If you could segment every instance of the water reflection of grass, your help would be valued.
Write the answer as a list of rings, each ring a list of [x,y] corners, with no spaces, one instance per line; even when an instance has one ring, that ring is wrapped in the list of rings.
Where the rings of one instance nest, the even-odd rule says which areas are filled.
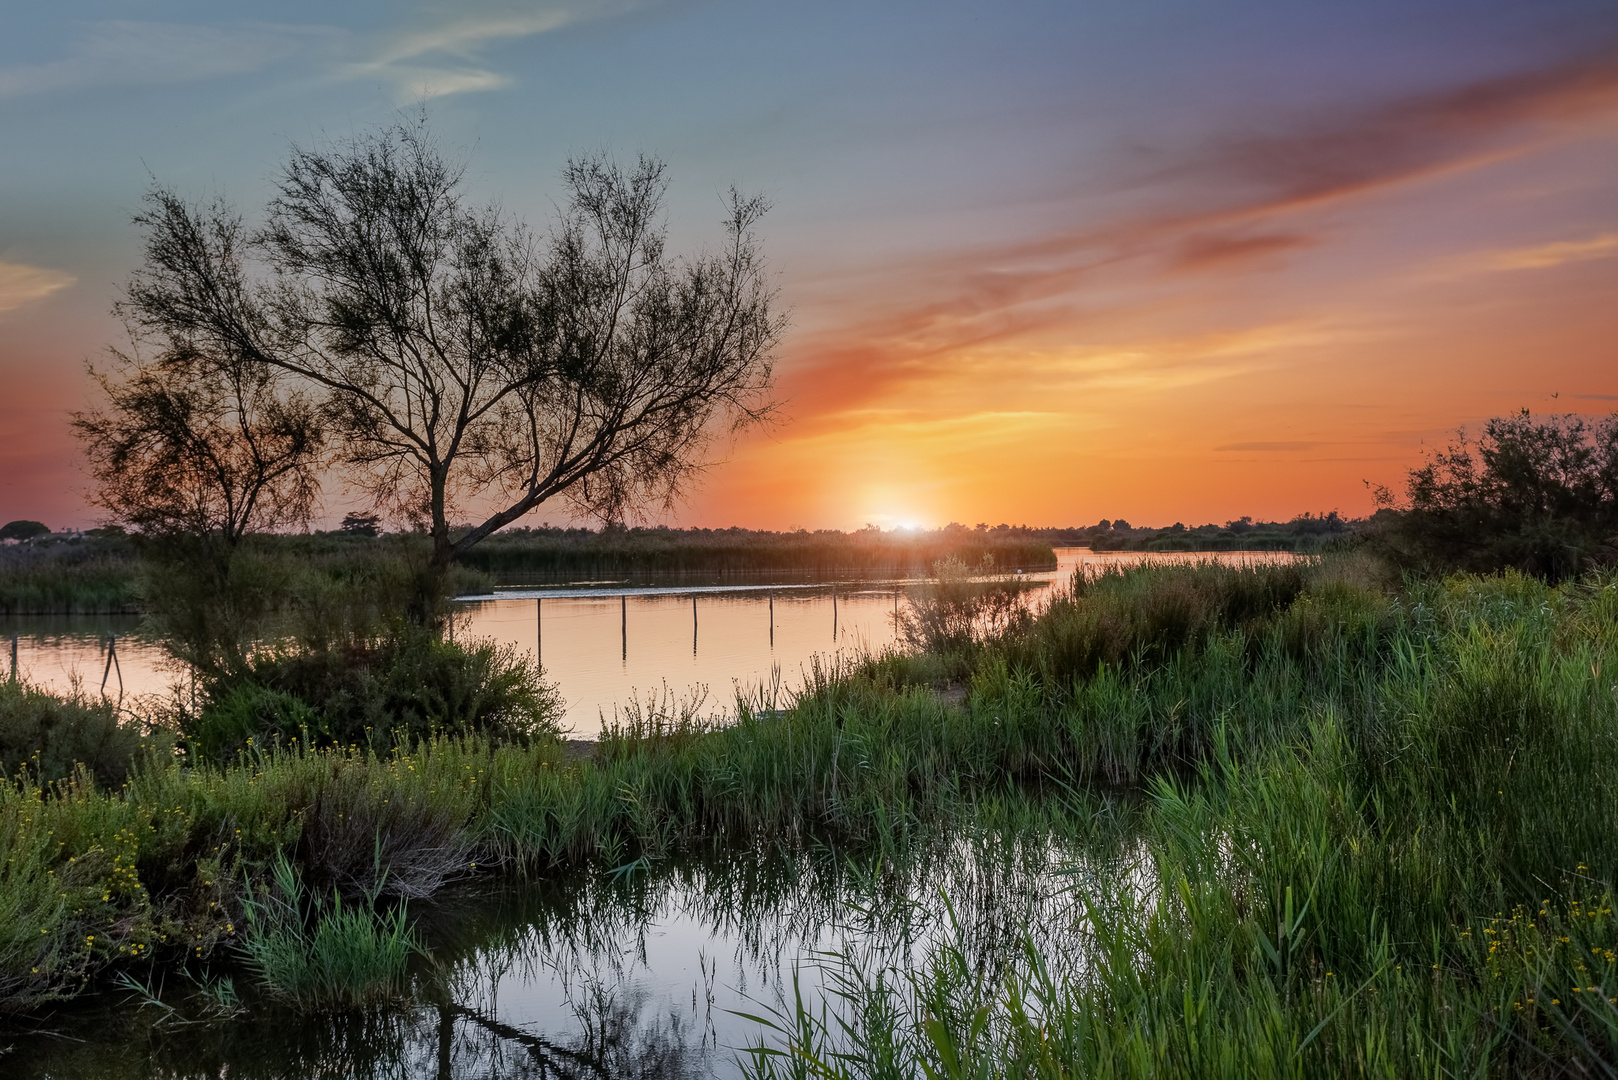
[[[1031,925],[1073,925],[1068,878],[1076,865],[1116,872],[1134,811],[1130,803],[1111,797],[1083,807],[1060,799],[1014,795],[982,800],[951,827],[922,829],[884,853],[826,845],[762,850],[721,849],[651,862],[635,874],[574,873],[529,884],[470,886],[417,911],[437,962],[454,966],[471,956],[474,970],[537,965],[563,977],[570,970],[601,970],[615,978],[628,978],[644,960],[646,932],[674,911],[727,941],[735,961],[760,970],[781,968],[828,932],[917,944],[934,935],[949,905],[973,932],[974,952],[988,964]]]
[[[222,1013],[214,999],[180,979],[165,997],[173,1011],[134,1010],[117,995],[61,1032],[73,1040],[95,1030],[91,1043],[13,1061],[25,1070],[43,1059],[56,1075],[137,1076],[276,1075],[446,1075],[510,1076],[707,1076],[730,1061],[753,1028],[726,1011],[742,1003],[727,986],[743,971],[751,993],[772,997],[789,990],[794,963],[809,950],[856,947],[889,963],[933,941],[952,907],[962,922],[976,927],[974,953],[985,966],[1002,963],[1004,944],[1037,925],[1055,954],[1082,935],[1082,916],[1069,901],[1060,868],[1099,849],[1095,865],[1112,864],[1133,810],[1123,802],[1096,810],[1019,797],[986,801],[958,828],[919,835],[885,859],[862,862],[831,846],[768,853],[724,852],[652,862],[637,874],[568,873],[525,884],[470,881],[411,911],[431,953],[416,968],[418,1005],[309,1019],[249,995],[246,1012]],[[669,931],[671,919],[717,949],[691,990],[689,1009],[640,985],[647,974],[645,944],[647,933]],[[498,993],[501,983],[551,985],[568,1019],[545,1028],[505,1018]],[[123,1059],[106,1053],[107,1024],[117,1029]],[[269,1047],[266,1031],[286,1030],[285,1044]]]

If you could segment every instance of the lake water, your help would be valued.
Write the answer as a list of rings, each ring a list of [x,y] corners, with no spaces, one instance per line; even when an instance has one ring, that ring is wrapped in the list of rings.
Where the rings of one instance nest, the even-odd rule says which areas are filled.
[[[491,597],[469,598],[457,604],[456,636],[493,639],[539,659],[566,702],[566,721],[578,737],[591,738],[631,700],[686,703],[706,715],[733,711],[737,695],[783,705],[815,662],[830,665],[895,642],[895,608],[902,608],[907,579],[697,585],[688,580],[675,584],[580,583],[575,585],[500,589]],[[141,637],[136,616],[25,617],[0,620],[0,634],[15,638],[19,673],[35,685],[66,692],[76,684],[88,691],[130,700],[186,690],[188,677],[171,666],[160,647]],[[1083,567],[1089,573],[1106,566],[1208,560],[1230,563],[1289,560],[1287,553],[1098,553],[1082,548],[1059,549],[1057,570],[1023,575],[1030,585],[1029,602],[1036,606]],[[108,665],[108,638],[115,638],[115,664]]]

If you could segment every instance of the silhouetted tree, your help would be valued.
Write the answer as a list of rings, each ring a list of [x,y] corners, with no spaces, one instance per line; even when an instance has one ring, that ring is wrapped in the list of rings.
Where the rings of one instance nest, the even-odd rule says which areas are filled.
[[[380,530],[380,519],[375,514],[364,514],[351,512],[345,516],[340,525],[340,531],[346,534],[365,537],[376,537]]]
[[[148,540],[140,584],[148,627],[160,633],[174,655],[206,674],[241,667],[264,615],[282,602],[287,573],[241,547],[248,534],[307,521],[315,505],[322,434],[315,402],[287,375],[220,341],[198,341],[141,320],[138,301],[149,282],[137,275],[117,309],[126,315],[135,347],[129,352],[113,350],[111,369],[93,373],[104,397],[98,408],[74,415],[74,429],[84,442],[96,483],[91,499]],[[242,223],[220,212],[210,216],[210,246],[219,258],[238,248]]]
[[[51,533],[49,527],[40,522],[26,519],[20,519],[11,521],[0,527],[0,541],[7,540],[25,541],[43,535]]]
[[[205,349],[183,338],[158,339],[156,355],[149,361],[116,350],[111,371],[92,371],[105,399],[100,407],[74,415],[73,426],[85,445],[96,484],[90,498],[120,522],[145,534],[219,541],[233,548],[247,532],[306,522],[314,506],[322,431],[311,399],[288,385],[285,375],[214,342]],[[137,327],[137,337],[149,340],[152,335]],[[130,294],[138,295],[138,279]]]
[[[563,174],[567,200],[559,223],[542,243],[494,207],[470,207],[462,191],[462,170],[438,151],[421,122],[404,122],[333,148],[291,150],[263,227],[241,244],[239,220],[219,204],[192,206],[168,190],[155,190],[140,221],[147,231],[146,268],[131,287],[128,308],[139,326],[197,354],[238,356],[250,370],[290,378],[317,399],[346,481],[369,494],[379,512],[425,524],[433,543],[428,590],[456,556],[554,496],[606,521],[675,498],[702,463],[715,432],[760,421],[768,413],[773,349],[782,329],[753,232],[764,202],[731,193],[724,250],[681,260],[667,256],[662,218],[664,165],[644,157],[627,170],[599,157],[570,162]],[[451,533],[452,516],[476,523]]]
[[[1402,564],[1433,570],[1461,569],[1485,573],[1511,567],[1548,579],[1571,577],[1592,562],[1612,561],[1618,539],[1618,415],[1593,421],[1572,414],[1536,419],[1525,409],[1516,415],[1489,420],[1476,441],[1459,432],[1456,441],[1408,473],[1403,501],[1383,486],[1373,490],[1383,510],[1375,517],[1371,543]]]

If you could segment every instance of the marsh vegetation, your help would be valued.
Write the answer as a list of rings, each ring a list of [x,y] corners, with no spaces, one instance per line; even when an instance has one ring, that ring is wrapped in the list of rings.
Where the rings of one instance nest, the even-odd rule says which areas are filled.
[[[1601,574],[1555,585],[1516,575],[1401,580],[1367,558],[1349,557],[1283,565],[1145,567],[1074,580],[1067,596],[921,651],[887,654],[817,676],[790,707],[716,726],[680,713],[632,713],[584,754],[535,732],[524,739],[444,730],[391,745],[256,741],[232,758],[145,757],[120,787],[82,773],[47,787],[25,774],[4,790],[7,1009],[19,1020],[128,977],[144,985],[181,966],[205,979],[229,978],[240,999],[322,1010],[384,999],[408,1011],[443,997],[415,929],[433,899],[480,881],[542,882],[580,873],[618,877],[740,850],[817,851],[899,872],[937,834],[1013,808],[1026,836],[1082,835],[1106,872],[1059,875],[1065,945],[1054,951],[1037,926],[1002,939],[994,966],[947,933],[902,956],[819,955],[807,995],[761,993],[746,1069],[761,1075],[1071,1074],[1602,1074],[1618,1038],[1611,887],[1618,870],[1618,690],[1618,582]],[[351,999],[287,986],[351,986]]]

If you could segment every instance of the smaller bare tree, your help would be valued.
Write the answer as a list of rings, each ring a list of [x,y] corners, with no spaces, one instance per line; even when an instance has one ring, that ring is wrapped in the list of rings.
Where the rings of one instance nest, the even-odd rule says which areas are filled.
[[[73,428],[83,442],[96,484],[90,498],[116,521],[148,535],[189,537],[234,548],[248,532],[307,522],[315,504],[323,432],[314,402],[281,372],[216,340],[203,349],[194,337],[170,333],[139,316],[150,282],[137,274],[114,311],[123,316],[133,342],[130,351],[111,350],[111,368],[91,371],[105,401],[100,406],[74,415]],[[158,198],[136,220],[147,227],[149,262],[163,259],[165,246],[186,241],[213,252],[225,274],[242,242],[242,223],[215,205],[210,213],[196,213]],[[204,244],[182,234],[204,226],[213,233]]]

